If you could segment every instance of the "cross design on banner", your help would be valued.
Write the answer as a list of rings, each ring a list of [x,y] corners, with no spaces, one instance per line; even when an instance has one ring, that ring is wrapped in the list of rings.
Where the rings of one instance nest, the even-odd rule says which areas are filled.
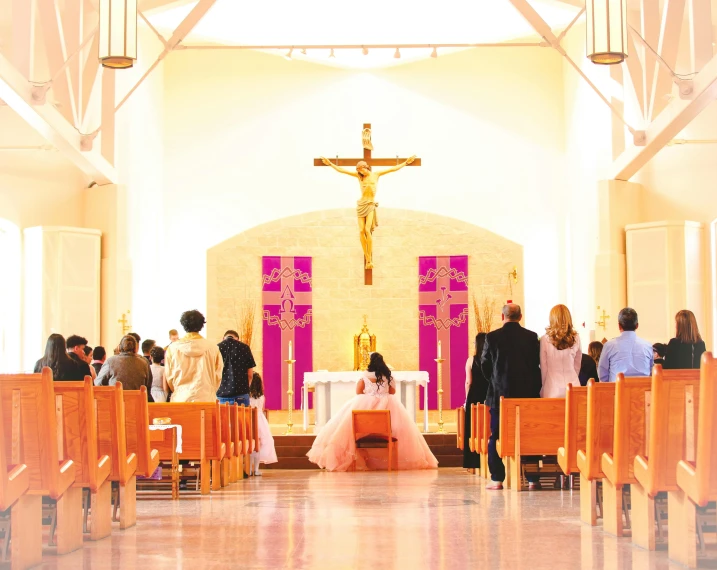
[[[264,317],[270,326],[280,326],[282,330],[292,329],[296,326],[303,326],[301,320],[296,321],[296,305],[311,305],[311,292],[306,292],[294,291],[293,286],[296,272],[292,268],[285,267],[280,271],[281,279],[281,291],[271,292],[264,291],[263,296],[264,304],[269,305],[276,305],[280,307],[279,315],[279,319]],[[306,317],[310,318],[309,312]],[[288,337],[285,339],[288,344]]]
[[[450,310],[450,306],[456,304],[468,304],[468,291],[450,291],[450,278],[446,272],[445,274],[437,279],[438,288],[441,292],[441,297],[436,299],[436,291],[427,291],[419,292],[419,305],[436,305],[441,313],[445,313],[448,307],[448,318],[444,319],[436,319],[446,326],[440,326],[436,323],[433,323],[437,329],[447,329],[451,327]],[[447,342],[443,343],[447,346]]]

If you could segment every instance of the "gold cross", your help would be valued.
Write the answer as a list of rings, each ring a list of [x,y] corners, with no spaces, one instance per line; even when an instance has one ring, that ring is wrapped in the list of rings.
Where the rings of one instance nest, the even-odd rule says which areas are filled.
[[[602,327],[604,331],[607,327],[607,323],[606,321],[611,317],[605,313],[607,312],[603,309],[602,308],[602,313],[603,314],[599,315],[599,320],[595,323],[598,327]],[[600,305],[596,308],[601,311],[601,309]]]
[[[118,323],[122,325],[122,335],[124,336],[131,328],[131,326],[128,321],[127,316],[130,312],[128,309],[127,312],[122,314],[122,318],[118,319]]]

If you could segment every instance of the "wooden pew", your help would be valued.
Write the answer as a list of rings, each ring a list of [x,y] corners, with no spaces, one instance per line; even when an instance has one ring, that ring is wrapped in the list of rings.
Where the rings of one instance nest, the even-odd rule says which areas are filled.
[[[612,453],[613,447],[615,396],[616,383],[600,383],[591,378],[587,383],[586,412],[586,431],[584,445],[577,451],[577,463],[580,474],[580,494],[581,516],[582,521],[594,527],[597,523],[597,482],[605,478],[602,469],[602,457],[604,453]]]
[[[259,412],[257,408],[250,408],[251,412],[251,420],[253,443],[253,452],[260,452],[261,442],[259,437],[258,420],[258,416]]]
[[[75,467],[71,459],[60,460],[58,451],[60,441],[58,437],[54,390],[51,370],[45,367],[40,374],[0,375],[0,401],[4,422],[6,462],[11,465],[26,464],[29,475],[29,488],[26,494],[20,496],[12,510],[11,519],[11,565],[13,569],[26,568],[42,563],[42,496],[57,500],[57,550],[60,555],[82,547],[82,490],[72,486],[75,480]]]
[[[230,405],[228,404],[219,404],[220,412],[222,442],[225,446],[226,452],[221,462],[221,473],[220,478],[222,487],[226,486],[235,481],[231,479],[231,465],[234,454],[234,443],[232,435],[230,412]]]
[[[676,471],[678,462],[684,458],[694,460],[694,448],[697,425],[697,409],[699,396],[700,370],[663,370],[661,365],[656,365],[653,369],[651,389],[651,402],[646,439],[647,454],[641,451],[635,456],[633,470],[637,483],[631,486],[632,542],[644,548],[654,551],[656,544],[656,516],[654,499],[659,492],[677,491]]]
[[[240,417],[240,407],[235,403],[229,407],[229,412],[230,418],[233,447],[234,452],[231,458],[230,471],[230,480],[236,482],[243,477],[243,470],[241,466],[243,454],[242,424],[243,418],[243,411]]]
[[[697,568],[696,527],[697,507],[705,507],[710,502],[717,501],[717,361],[710,352],[702,355],[700,375],[699,398],[696,439],[697,443],[694,461],[687,459],[680,460],[676,469],[677,489],[668,492],[668,551],[670,559],[692,568]]]
[[[128,453],[134,453],[137,458],[137,464],[136,475],[149,477],[156,471],[160,461],[160,452],[156,449],[152,449],[148,409],[147,390],[143,385],[140,390],[123,390],[125,410],[126,445]]]
[[[584,448],[585,444],[587,417],[587,388],[568,384],[566,389],[565,408],[565,418],[564,443],[562,447],[558,448],[557,455],[558,463],[565,475],[569,476],[578,472],[577,455],[578,450]]]
[[[480,425],[478,421],[478,404],[471,404],[471,419],[470,432],[468,442],[469,448],[471,452],[479,452],[480,442],[480,433],[479,431]]]
[[[9,465],[7,460],[5,430],[2,412],[2,406],[0,406],[0,512],[6,513],[0,522],[0,527],[4,531],[3,552],[3,559],[7,560],[8,548],[10,541],[11,522],[12,512],[8,513],[23,495],[28,491],[30,482],[29,471],[26,465],[22,463]]]
[[[456,410],[457,424],[457,448],[463,451],[463,446],[465,439],[465,410],[463,406],[459,406]]]
[[[616,381],[613,441],[613,451],[604,453],[601,460],[601,466],[604,474],[603,483],[603,530],[617,536],[623,536],[623,486],[637,482],[634,476],[634,460],[637,455],[645,452],[647,422],[649,417],[651,378],[627,378],[620,372]]]
[[[220,463],[226,453],[226,448],[222,440],[219,402],[214,402],[172,403],[152,403],[148,404],[149,421],[159,417],[170,417],[173,424],[182,425],[182,452],[179,458],[185,461],[196,461],[200,463],[200,492],[207,495],[210,491],[210,468],[211,470],[211,490],[220,490]]]
[[[490,408],[484,404],[478,404],[478,412],[480,428],[479,430],[481,439],[480,442],[480,449],[481,477],[488,479],[490,476],[488,461],[488,441],[491,435],[490,420]]]
[[[60,445],[63,450],[63,457],[71,459],[75,467],[75,481],[73,486],[80,489],[88,488],[90,492],[90,505],[91,515],[89,528],[90,540],[98,540],[111,535],[111,483],[108,479],[113,462],[106,450],[100,448],[98,444],[98,421],[93,382],[90,376],[86,376],[83,382],[57,382],[54,386],[58,427],[58,436],[61,441]],[[87,505],[85,507],[83,527],[87,533]]]
[[[506,463],[506,482],[508,487],[520,492],[522,486],[521,457],[525,455],[555,455],[564,440],[565,398],[500,398],[500,438],[497,443],[497,451]]]
[[[112,469],[109,479],[118,484],[118,492],[115,496],[114,520],[117,520],[116,513],[119,507],[119,517],[120,529],[126,529],[136,524],[136,473],[138,461],[137,455],[127,448],[126,410],[121,382],[117,382],[114,386],[97,387],[95,391],[98,407],[99,442],[101,450],[109,454],[112,458]]]

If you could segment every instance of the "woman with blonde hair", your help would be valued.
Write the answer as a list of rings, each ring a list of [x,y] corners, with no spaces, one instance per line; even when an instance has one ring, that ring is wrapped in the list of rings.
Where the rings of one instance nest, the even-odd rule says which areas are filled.
[[[541,398],[561,398],[565,396],[567,384],[580,386],[579,375],[582,359],[581,345],[578,333],[574,330],[570,311],[565,305],[559,304],[551,309],[549,318],[550,326],[546,328],[546,333],[540,340],[540,360],[542,380]]]
[[[686,310],[681,310],[676,315],[676,337],[670,340],[666,351],[664,368],[669,369],[700,369],[701,354],[706,351],[706,346],[700,334],[695,316],[692,311]]]

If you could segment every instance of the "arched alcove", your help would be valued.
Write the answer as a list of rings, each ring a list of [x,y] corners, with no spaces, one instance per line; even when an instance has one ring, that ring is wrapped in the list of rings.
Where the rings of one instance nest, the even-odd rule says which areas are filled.
[[[523,264],[523,246],[480,227],[444,216],[402,209],[379,208],[379,225],[374,234],[374,257],[373,286],[364,285],[362,255],[354,209],[339,209],[313,212],[278,220],[252,228],[208,250],[208,336],[216,339],[227,329],[239,329],[238,316],[242,304],[247,300],[255,302],[257,317],[252,345],[258,368],[262,369],[261,308],[261,256],[311,256],[313,260],[314,369],[349,370],[353,365],[352,340],[361,327],[363,315],[367,316],[370,330],[377,335],[377,347],[396,369],[416,369],[418,362],[418,257],[436,255],[469,255],[469,291],[481,303],[483,299],[496,300],[495,324],[500,323],[500,308],[508,298],[520,303],[523,299],[522,277],[516,285],[507,275],[516,267],[521,278]]]

